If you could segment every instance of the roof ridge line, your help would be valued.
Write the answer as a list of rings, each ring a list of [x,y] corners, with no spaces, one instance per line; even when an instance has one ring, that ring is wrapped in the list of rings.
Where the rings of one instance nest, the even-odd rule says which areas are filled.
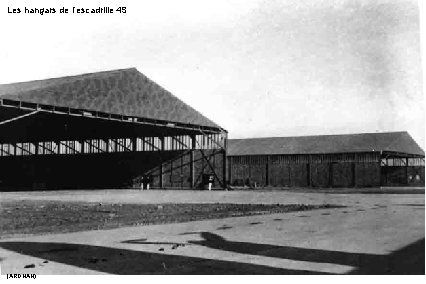
[[[102,74],[120,71],[133,70],[135,70],[139,72],[136,67],[131,67],[127,68],[124,68],[116,69],[101,71],[85,73],[72,75],[68,75],[64,76],[47,78],[34,80],[28,81],[24,81],[9,83],[0,84],[0,88],[2,86],[9,86],[17,84],[30,83],[40,82],[44,81],[60,79],[65,79],[69,78],[85,76],[97,74]]]
[[[240,138],[229,138],[229,140],[238,140],[257,139],[265,139],[284,138],[294,138],[311,137],[340,136],[347,136],[352,135],[350,136],[359,135],[380,134],[388,134],[403,133],[407,133],[407,131],[389,131],[387,132],[374,132],[358,133],[338,134],[326,134],[310,135],[290,136],[278,136],[260,137]]]
[[[220,126],[195,108],[168,90],[134,67],[126,69],[119,69],[89,73],[46,79],[0,85],[0,98],[4,99],[17,100],[30,103],[38,103],[56,106],[83,109],[130,116],[150,118],[217,128],[221,128]]]

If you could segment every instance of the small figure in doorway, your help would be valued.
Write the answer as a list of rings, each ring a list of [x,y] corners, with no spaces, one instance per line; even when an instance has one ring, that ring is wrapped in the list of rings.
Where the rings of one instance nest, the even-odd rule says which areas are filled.
[[[144,185],[145,181],[144,178],[146,177],[142,177],[141,180],[140,190],[144,190]]]
[[[141,178],[141,185],[140,189],[143,190],[145,189],[148,190],[150,189],[151,176],[147,175],[146,175]]]
[[[214,180],[214,177],[213,176],[209,176],[208,184],[208,188],[210,192],[212,188],[212,184]]]
[[[146,182],[146,189],[149,190],[150,188],[151,177],[150,176],[146,176],[146,180],[145,178]]]

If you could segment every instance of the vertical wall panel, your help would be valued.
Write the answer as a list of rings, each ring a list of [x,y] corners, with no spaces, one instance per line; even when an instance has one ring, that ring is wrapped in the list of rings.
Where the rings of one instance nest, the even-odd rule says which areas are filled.
[[[299,163],[297,164],[293,164],[289,166],[291,167],[290,174],[291,172],[290,181],[290,185],[294,187],[305,187],[308,185],[307,182],[307,169],[306,164]]]
[[[254,165],[250,165],[250,171],[251,175],[250,179],[252,184],[256,184],[256,187],[264,187],[266,184],[266,173],[264,164],[252,164]]]
[[[330,185],[330,167],[328,163],[313,163],[311,167],[311,174],[312,186],[315,187],[329,187]]]
[[[283,187],[290,186],[290,170],[288,165],[286,164],[276,163],[272,163],[270,166],[270,178],[272,186],[279,187]]]
[[[355,182],[357,187],[369,187],[380,186],[380,165],[377,163],[362,163],[358,162],[360,163],[356,163],[355,170]]]
[[[352,187],[353,185],[353,180],[352,163],[333,163],[332,165],[333,169],[332,174],[333,172],[333,187]]]

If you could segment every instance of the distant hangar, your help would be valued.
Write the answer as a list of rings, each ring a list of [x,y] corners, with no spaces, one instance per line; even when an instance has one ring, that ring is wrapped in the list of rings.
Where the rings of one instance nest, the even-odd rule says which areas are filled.
[[[375,133],[340,135],[303,136],[299,137],[282,137],[239,139],[229,139],[227,156],[228,162],[228,179],[230,184],[234,186],[267,187],[366,187],[393,186],[424,186],[425,180],[425,153],[407,132],[390,132],[388,133]]]

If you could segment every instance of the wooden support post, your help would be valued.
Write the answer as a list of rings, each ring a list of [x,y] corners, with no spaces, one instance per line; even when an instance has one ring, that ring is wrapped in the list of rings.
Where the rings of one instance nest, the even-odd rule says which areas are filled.
[[[311,165],[309,161],[306,165],[307,175],[307,186],[310,187],[311,187]]]
[[[162,188],[163,188],[163,160],[160,161],[159,172],[159,187]],[[161,145],[160,144],[161,151],[161,153],[162,155],[165,148],[165,141],[164,137],[160,137],[160,141]],[[142,144],[143,146],[143,151],[145,150],[145,146],[144,139]],[[161,158],[161,155],[160,156]]]
[[[180,177],[181,185],[180,185],[182,189],[183,187],[183,182],[184,184],[183,177],[183,155],[181,155],[180,160],[180,175],[181,179]]]
[[[406,164],[405,170],[406,176],[406,184],[409,185],[409,178],[408,180],[409,175],[409,171],[408,160],[408,156],[405,160]]]
[[[222,154],[222,170],[223,186],[227,191],[227,168],[227,134],[224,138],[224,148]]]
[[[174,188],[173,187],[173,159],[171,159],[170,162],[170,187]]]
[[[270,184],[270,156],[268,156],[270,155],[266,156],[265,174],[265,186],[269,186]]]
[[[248,183],[247,185],[250,189],[251,183],[251,160],[249,155],[247,158],[248,162],[247,160],[248,170]]]
[[[109,139],[104,139],[105,145],[105,152],[108,153],[110,152],[110,148],[109,150],[110,146],[109,143]]]
[[[333,163],[330,162],[329,165],[329,187],[333,187]]]
[[[138,151],[137,150],[137,137],[133,137],[132,140],[132,147],[133,145],[132,150],[134,152]]]
[[[353,162],[351,166],[352,174],[352,186],[354,187],[358,186],[356,184],[356,162]]]
[[[229,184],[233,185],[232,184],[232,170],[233,158],[231,157],[227,157],[228,161],[227,159],[228,174],[228,178]]]
[[[194,163],[195,157],[196,141],[196,137],[197,136],[193,135],[191,137],[191,142],[190,161],[190,186],[191,188],[195,188],[195,172]]]
[[[287,164],[288,174],[288,186],[291,187],[292,187],[291,172],[291,168],[292,164],[291,161]]]
[[[38,155],[39,155],[39,143],[38,142],[34,142],[35,148],[35,153],[33,154]]]
[[[84,140],[80,140],[79,142],[81,145],[81,154],[84,154],[85,153],[84,148]]]
[[[308,158],[308,173],[307,177],[308,181],[308,185],[309,187],[313,187],[312,176],[312,155],[309,155]]]
[[[388,162],[388,158],[386,158],[386,162],[385,173],[385,185],[388,185],[388,168],[389,164]]]

